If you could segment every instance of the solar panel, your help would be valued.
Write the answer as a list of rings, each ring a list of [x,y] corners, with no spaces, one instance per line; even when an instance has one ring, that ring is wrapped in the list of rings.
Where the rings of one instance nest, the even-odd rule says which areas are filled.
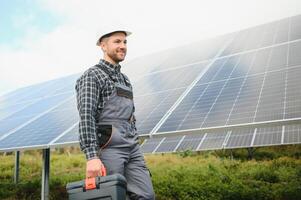
[[[183,136],[172,136],[170,137],[166,137],[164,141],[158,145],[158,146],[155,152],[157,153],[164,152],[172,152],[176,150],[177,146],[181,140]]]
[[[300,76],[301,78],[301,68],[299,67],[297,68],[292,68],[287,70],[286,85],[286,89],[285,110],[285,114],[284,118],[286,119],[293,118],[297,118],[301,116],[301,92],[300,88],[301,82]]]
[[[281,43],[287,42],[288,40],[288,33],[290,21],[289,20],[291,19],[288,18],[280,20],[277,28],[277,32],[276,36],[275,41],[276,44]]]
[[[301,38],[301,16],[299,15],[297,16],[295,16],[291,18],[291,22],[290,37],[291,40],[296,40]]]
[[[254,27],[240,31],[236,35],[236,36],[232,42],[224,52],[223,52],[222,56],[225,56],[255,49],[262,48],[277,44],[283,43],[288,41],[289,23],[289,19],[287,18],[285,19]]]
[[[20,103],[20,102],[18,102],[20,99],[25,97],[38,90],[38,87],[30,86],[27,87],[18,89],[15,91],[9,93],[0,97],[0,108],[3,109],[16,104]],[[27,102],[22,101],[21,103],[25,103]]]
[[[147,75],[138,81],[134,83],[134,92],[136,96],[145,95],[151,93],[157,93],[163,91],[185,87],[186,87],[191,84],[191,82],[195,79],[197,75],[201,73],[204,69],[208,63],[204,62],[206,63],[201,63],[179,68],[161,71],[155,72]]]
[[[247,53],[240,56],[232,56],[219,59],[214,63],[212,67],[217,69],[215,75],[208,69],[210,80],[206,84],[200,85],[196,85],[174,111],[166,120],[164,124],[159,128],[158,132],[174,131],[192,128],[199,128],[230,125],[233,124],[259,122],[264,121],[279,120],[284,118],[285,100],[287,93],[287,83],[289,82],[287,76],[287,60],[288,44],[272,47],[271,50],[261,50],[255,53]],[[249,74],[253,66],[259,66],[252,61],[256,61],[257,55],[260,55],[259,59],[260,63],[267,63],[267,67],[261,67],[267,70],[263,73]],[[269,52],[268,62],[262,60],[262,55],[266,55]],[[203,83],[201,79],[198,83]],[[299,84],[297,89],[301,89]],[[254,68],[257,72],[258,67]],[[204,76],[206,77],[207,73]]]
[[[11,148],[22,148],[39,145],[43,145],[45,146],[49,144],[53,140],[70,127],[75,124],[78,120],[78,115],[75,108],[74,101],[74,97],[72,99],[64,103],[53,110],[47,113],[20,129],[11,134],[0,141],[0,146],[2,149]],[[66,117],[66,113],[68,113],[68,117]]]
[[[164,140],[164,136],[163,138],[156,138],[146,139],[142,145],[141,148],[141,152],[144,153],[152,153],[155,149],[156,151],[156,147],[158,147],[158,145]]]
[[[138,133],[142,136],[152,134],[153,138],[146,139],[142,146],[143,153],[195,150],[223,149],[288,144],[299,142],[301,113],[301,85],[300,81],[301,71],[301,24],[301,15],[283,19],[203,41],[198,42],[135,59],[125,64],[123,68],[132,81],[134,90]],[[77,74],[24,88],[0,97],[0,150],[52,146],[78,143],[78,115],[75,103],[74,90],[75,81],[81,74]],[[293,119],[295,124],[287,124]]]
[[[135,98],[136,114],[136,118],[140,120],[137,121],[137,129],[139,134],[147,134],[151,131],[164,115],[167,111],[179,97],[183,92],[185,90],[182,88],[179,89],[171,90],[163,92],[141,96]]]
[[[299,42],[294,42],[289,45],[289,66],[300,66],[301,64],[301,58],[300,54],[301,48],[301,41],[297,41]]]
[[[285,88],[285,71],[276,71],[278,72],[273,72],[269,73],[265,76],[263,84],[260,95],[260,99],[259,100],[256,108],[256,112],[254,117],[255,121],[267,121],[272,120],[283,119],[284,106]]]
[[[4,107],[0,109],[0,120],[1,120],[18,111],[23,109],[33,102],[28,102],[24,103],[21,103],[9,106]]]
[[[285,134],[283,139],[283,143],[286,144],[296,144],[301,143],[301,124],[290,124],[285,126]]]
[[[255,139],[253,145],[254,146],[264,146],[281,144],[281,140],[282,134],[283,129],[282,126],[272,126],[268,127],[259,127],[255,133]]]
[[[204,138],[199,145],[198,149],[196,150],[205,150],[218,149],[222,149],[224,144],[225,138],[226,140],[226,135],[229,134],[225,131],[216,131],[218,132],[207,133],[204,137]]]
[[[30,102],[38,100],[42,98],[53,96],[60,93],[73,92],[74,90],[75,80],[78,76],[78,74],[74,75],[73,75],[62,78],[57,79],[34,85],[19,89],[1,97],[0,98],[0,109],[3,108],[12,107],[17,104],[27,103]]]
[[[179,145],[177,149],[175,150],[179,151],[183,151],[190,150],[194,151],[197,150],[198,146],[202,140],[205,134],[194,134],[192,135],[183,135],[185,136],[182,141]]]
[[[79,142],[78,137],[79,139],[78,130],[78,123],[75,123],[64,133],[54,140],[52,141],[51,145],[56,146],[56,145],[69,144],[77,144]]]
[[[65,93],[63,94],[62,94],[43,99],[31,104],[23,109],[16,112],[6,118],[1,120],[0,123],[0,140],[1,140],[3,136],[16,129],[18,129],[33,120],[34,120],[42,114],[48,110],[51,109],[58,104],[67,98],[73,95],[69,93]]]
[[[230,135],[226,145],[225,146],[226,149],[241,148],[250,147],[251,145],[252,140],[254,133],[255,128],[241,128],[239,129],[233,129],[230,133]]]

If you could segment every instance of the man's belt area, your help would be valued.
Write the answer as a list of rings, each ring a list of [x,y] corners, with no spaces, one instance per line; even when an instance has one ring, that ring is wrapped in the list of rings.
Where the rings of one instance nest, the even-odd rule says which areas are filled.
[[[98,143],[101,149],[105,148],[109,143],[112,137],[112,133],[113,127],[111,124],[105,125],[101,124],[103,125],[98,125],[96,130]],[[134,114],[132,114],[128,121],[131,126],[133,126],[136,120]]]

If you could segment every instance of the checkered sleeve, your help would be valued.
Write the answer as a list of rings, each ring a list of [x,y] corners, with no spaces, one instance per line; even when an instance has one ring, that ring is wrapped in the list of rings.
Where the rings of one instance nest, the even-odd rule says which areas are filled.
[[[87,161],[94,158],[98,158],[99,145],[98,144],[96,132],[96,125],[97,107],[98,99],[100,95],[100,88],[103,84],[98,82],[102,80],[96,78],[94,71],[90,71],[85,73],[77,80],[75,89],[76,89],[77,106],[79,113],[79,138],[80,146],[81,150],[85,153]]]

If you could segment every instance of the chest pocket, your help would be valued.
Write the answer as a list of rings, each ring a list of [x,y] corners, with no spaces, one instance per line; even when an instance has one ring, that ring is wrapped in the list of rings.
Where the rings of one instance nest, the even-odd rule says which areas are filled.
[[[133,93],[131,89],[131,88],[125,86],[118,83],[115,84],[115,85],[117,96],[124,97],[132,100],[133,98]]]

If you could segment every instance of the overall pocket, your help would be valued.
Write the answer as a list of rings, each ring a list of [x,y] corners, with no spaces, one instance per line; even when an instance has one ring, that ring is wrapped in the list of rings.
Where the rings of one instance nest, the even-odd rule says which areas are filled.
[[[111,141],[112,135],[112,125],[99,125],[97,129],[97,137],[99,145],[101,149],[105,148],[109,143]]]

